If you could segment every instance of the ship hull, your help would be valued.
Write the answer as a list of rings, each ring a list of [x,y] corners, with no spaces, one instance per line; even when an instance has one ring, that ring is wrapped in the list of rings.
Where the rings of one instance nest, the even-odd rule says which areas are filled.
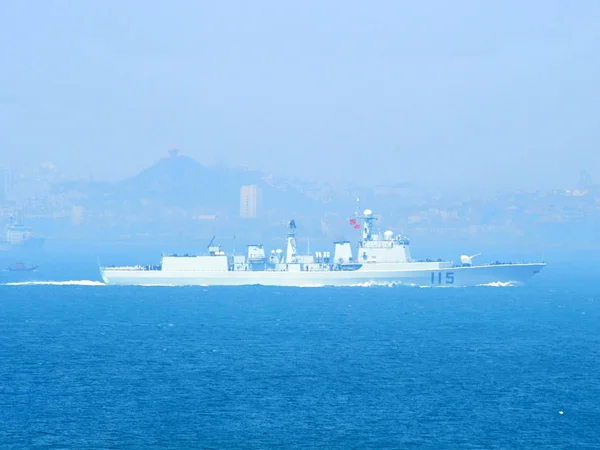
[[[527,281],[544,267],[545,263],[529,263],[525,264],[502,264],[431,269],[331,271],[305,271],[297,272],[275,271],[191,271],[133,270],[114,269],[110,268],[101,269],[101,276],[107,285],[156,285],[179,286],[237,286],[252,285],[302,287],[331,286],[392,285],[463,287],[499,283],[521,284]]]

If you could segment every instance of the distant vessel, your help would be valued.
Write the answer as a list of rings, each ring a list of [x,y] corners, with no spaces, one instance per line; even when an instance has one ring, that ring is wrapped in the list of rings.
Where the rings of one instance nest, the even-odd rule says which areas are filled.
[[[23,225],[21,220],[20,213],[16,212],[10,219],[8,224],[4,228],[3,236],[0,236],[0,251],[23,250],[32,250],[42,248],[44,243],[44,238],[34,236],[32,227]]]
[[[31,266],[27,267],[24,263],[20,262],[18,262],[6,268],[8,271],[19,272],[28,272],[35,271],[37,270],[39,266]]]
[[[365,210],[362,215],[357,213],[350,223],[357,230],[362,228],[362,235],[357,248],[357,254],[353,257],[351,243],[347,241],[335,242],[333,258],[329,252],[317,252],[313,255],[298,255],[296,248],[296,225],[294,220],[289,221],[286,254],[280,249],[272,250],[270,256],[266,255],[263,245],[247,245],[247,255],[226,255],[219,246],[213,246],[211,241],[208,255],[163,255],[160,266],[148,266],[100,267],[101,276],[106,284],[119,285],[176,285],[228,286],[251,285],[284,286],[353,286],[369,284],[400,284],[422,286],[467,286],[497,283],[524,283],[544,267],[545,263],[497,263],[473,265],[473,256],[462,255],[460,264],[444,261],[416,261],[411,258],[409,238],[386,231],[382,235],[374,232],[375,218],[371,210]]]

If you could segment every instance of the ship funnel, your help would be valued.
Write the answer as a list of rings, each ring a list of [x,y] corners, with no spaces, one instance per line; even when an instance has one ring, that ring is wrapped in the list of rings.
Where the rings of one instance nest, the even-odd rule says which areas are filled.
[[[334,255],[334,263],[349,263],[352,259],[352,252],[351,245],[349,241],[341,241],[335,242]]]

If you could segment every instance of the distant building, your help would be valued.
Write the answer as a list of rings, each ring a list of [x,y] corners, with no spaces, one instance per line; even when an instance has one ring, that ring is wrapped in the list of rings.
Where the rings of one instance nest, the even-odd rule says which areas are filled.
[[[13,182],[13,178],[12,173],[9,168],[4,167],[0,167],[0,184],[1,182],[0,191],[0,203],[9,200],[12,196],[14,183]]]
[[[83,222],[84,208],[81,206],[76,205],[72,207],[71,216],[71,223],[74,225],[79,225]]]
[[[255,185],[247,185],[241,187],[240,192],[240,218],[256,218],[257,214],[259,198],[259,188]]]
[[[585,189],[589,188],[592,184],[592,179],[590,173],[583,169],[580,173],[580,177],[579,181],[578,186],[581,189]]]

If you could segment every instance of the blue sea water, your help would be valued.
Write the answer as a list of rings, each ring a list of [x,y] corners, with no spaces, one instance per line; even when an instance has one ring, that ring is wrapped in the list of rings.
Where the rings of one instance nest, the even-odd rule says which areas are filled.
[[[61,283],[33,284],[31,279],[5,279],[0,288],[0,449],[82,448],[473,448],[600,449],[600,286],[596,276],[599,264],[583,268],[565,264],[547,268],[526,286],[424,289],[405,287],[307,288],[190,288],[101,286],[91,266],[66,262],[49,268],[42,281],[56,280]]]

